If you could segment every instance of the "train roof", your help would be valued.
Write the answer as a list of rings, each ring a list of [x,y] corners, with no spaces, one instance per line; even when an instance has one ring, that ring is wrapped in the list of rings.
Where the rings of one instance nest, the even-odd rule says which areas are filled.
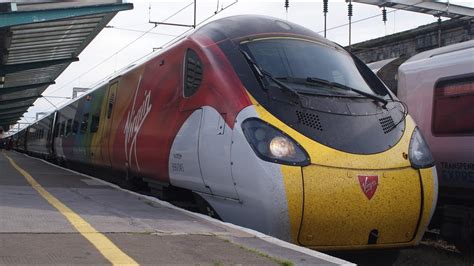
[[[393,58],[385,59],[384,60],[368,63],[367,66],[375,73],[376,73],[386,65],[397,59],[397,57]]]
[[[194,34],[203,34],[212,38],[216,42],[222,41],[228,39],[237,42],[254,37],[271,36],[288,36],[301,37],[315,40],[319,42],[331,45],[335,44],[313,31],[297,24],[272,17],[257,15],[237,15],[223,18],[210,22],[199,28],[189,36],[191,39]]]
[[[469,40],[471,41],[467,41],[442,47],[423,52],[415,55],[406,61],[406,63],[420,60],[430,58],[441,55],[459,51],[470,49],[474,48],[474,40]]]
[[[193,32],[178,39],[162,50],[138,61],[131,65],[127,66],[118,72],[99,81],[87,92],[77,98],[62,105],[40,119],[32,123],[32,125],[37,123],[57,111],[84,97],[104,85],[109,81],[118,77],[128,72],[165,52],[184,39],[188,38],[192,39],[194,35],[202,34],[208,36],[217,42],[229,39],[236,43],[252,37],[273,36],[286,36],[299,37],[314,40],[325,44],[334,46],[336,43],[330,41],[313,31],[297,24],[291,22],[268,16],[254,15],[238,15],[227,17],[212,21],[198,28]],[[25,127],[22,131],[29,127]]]

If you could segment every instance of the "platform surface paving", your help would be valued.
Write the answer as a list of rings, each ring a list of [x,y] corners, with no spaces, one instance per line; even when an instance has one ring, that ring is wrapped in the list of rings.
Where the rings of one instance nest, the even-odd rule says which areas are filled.
[[[101,264],[105,265],[116,264],[181,264],[204,265],[257,264],[274,265],[292,263],[296,265],[315,264],[335,265],[348,262],[316,252],[281,243],[277,240],[237,228],[206,217],[184,211],[165,203],[119,189],[106,183],[54,166],[43,161],[10,151],[0,151],[0,265],[29,264]]]

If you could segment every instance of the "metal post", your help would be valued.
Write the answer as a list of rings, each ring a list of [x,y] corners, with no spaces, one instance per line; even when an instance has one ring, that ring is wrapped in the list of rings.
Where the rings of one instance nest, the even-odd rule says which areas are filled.
[[[79,92],[85,92],[89,90],[90,88],[74,87],[73,90],[72,99],[75,99],[78,95]]]
[[[441,41],[442,43],[441,36],[441,22],[442,24],[441,16],[438,16],[438,47],[441,47],[442,46]]]
[[[351,0],[348,0],[349,4],[348,5],[348,10],[349,26],[349,51],[351,51],[351,25],[352,9],[352,5]]]
[[[49,103],[56,109],[57,109],[59,108],[45,97],[43,96],[42,98],[44,99]]]
[[[38,121],[41,114],[43,116],[49,113],[47,112],[37,112],[36,114],[35,121]]]
[[[328,5],[328,0],[324,0],[323,3],[324,20],[324,36],[326,39],[327,25],[327,21]]]
[[[198,0],[194,0],[194,22],[193,27],[196,28],[196,1]]]

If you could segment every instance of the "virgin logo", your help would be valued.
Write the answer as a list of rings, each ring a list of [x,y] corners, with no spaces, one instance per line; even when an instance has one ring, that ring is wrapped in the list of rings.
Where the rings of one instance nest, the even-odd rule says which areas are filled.
[[[372,198],[375,193],[378,186],[378,176],[376,175],[369,176],[363,175],[358,175],[359,182],[362,190],[369,200]]]
[[[134,160],[137,166],[137,169],[140,170],[139,163],[137,157],[137,140],[142,126],[147,117],[150,112],[152,107],[151,101],[151,90],[144,91],[144,99],[138,108],[136,102],[137,96],[142,77],[140,75],[139,81],[137,85],[133,102],[132,107],[128,113],[126,123],[124,127],[125,141],[124,140],[125,148],[125,154],[127,162],[131,165]],[[132,160],[133,155],[133,161]]]

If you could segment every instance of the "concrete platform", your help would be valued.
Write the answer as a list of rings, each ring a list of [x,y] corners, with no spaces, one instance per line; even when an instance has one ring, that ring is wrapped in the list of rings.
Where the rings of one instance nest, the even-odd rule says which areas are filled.
[[[272,265],[292,263],[296,265],[314,264],[349,264],[349,262],[287,243],[251,230],[218,221],[206,216],[189,212],[153,198],[126,191],[108,183],[52,165],[43,161],[16,152],[4,151],[0,154],[0,265],[25,264],[199,264],[259,264]]]

